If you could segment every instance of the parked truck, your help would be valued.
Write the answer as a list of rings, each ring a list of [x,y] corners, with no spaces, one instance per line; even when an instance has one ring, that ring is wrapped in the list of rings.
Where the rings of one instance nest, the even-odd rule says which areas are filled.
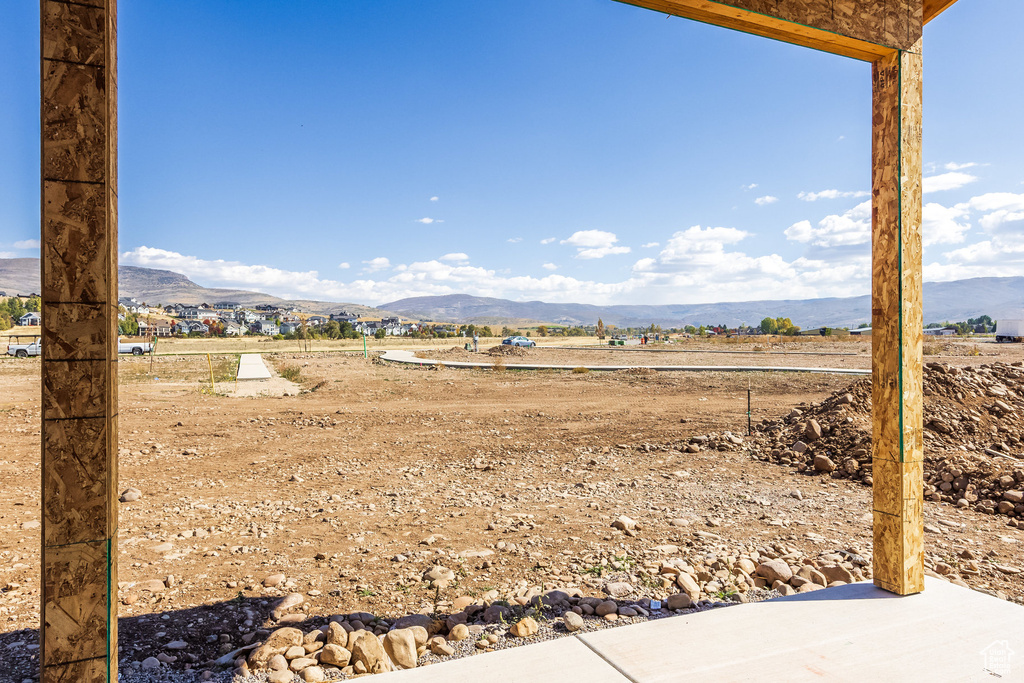
[[[23,358],[31,356],[39,356],[41,352],[41,341],[39,336],[12,335],[8,338],[7,355]]]
[[[1012,342],[1019,343],[1024,342],[1024,320],[1018,319],[1013,320],[1001,320],[997,321],[996,336],[996,342]]]
[[[119,354],[130,354],[138,356],[151,352],[153,348],[152,343],[140,341],[123,341],[119,338],[118,345],[118,350]]]

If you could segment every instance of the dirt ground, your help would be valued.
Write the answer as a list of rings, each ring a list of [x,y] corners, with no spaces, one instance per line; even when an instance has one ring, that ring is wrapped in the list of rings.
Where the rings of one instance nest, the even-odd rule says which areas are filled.
[[[135,662],[159,651],[153,638],[189,637],[195,663],[217,656],[216,643],[203,650],[205,636],[256,628],[268,617],[270,600],[287,592],[304,593],[309,614],[365,612],[392,616],[443,608],[459,595],[504,595],[528,585],[587,587],[586,577],[609,557],[643,557],[653,545],[737,549],[780,543],[812,555],[843,549],[870,557],[870,487],[759,462],[742,450],[687,454],[678,447],[692,436],[725,431],[746,435],[748,384],[753,394],[752,421],[783,416],[793,407],[821,400],[857,378],[819,374],[594,372],[462,370],[391,366],[357,352],[278,353],[264,358],[306,390],[297,396],[230,397],[212,393],[205,355],[121,359],[119,490],[136,487],[143,497],[120,507],[121,659]],[[39,360],[0,360],[0,479],[0,652],[31,650],[39,620]],[[1007,527],[1004,519],[929,501],[925,515],[940,529],[927,538],[930,561],[946,560],[967,546],[1018,567],[1024,564],[1024,531]],[[777,364],[781,355],[796,364],[870,368],[869,342],[800,344],[791,351],[855,354],[840,356],[784,355],[784,349],[733,354],[692,353],[670,364]],[[933,349],[930,359],[960,365],[1022,358],[1020,345],[950,344]],[[628,348],[621,351],[528,350],[531,361],[546,353],[583,366],[607,357],[636,359],[636,365],[667,364],[661,354]],[[422,572],[441,562],[456,570],[456,584],[442,592],[427,588]],[[1024,595],[1024,575],[1011,575],[977,586],[1019,601]],[[625,514],[643,525],[635,537],[612,532],[610,523]],[[219,382],[230,382],[233,357],[227,350],[213,358]],[[281,588],[263,588],[264,577],[281,572],[288,580]],[[31,675],[32,662],[26,659],[10,680]],[[476,356],[447,346],[436,357]],[[149,590],[154,579],[167,588]]]

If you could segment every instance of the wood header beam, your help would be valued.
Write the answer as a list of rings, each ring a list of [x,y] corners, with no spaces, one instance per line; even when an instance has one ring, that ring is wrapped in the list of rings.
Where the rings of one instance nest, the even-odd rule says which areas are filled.
[[[958,1],[956,0],[923,0],[923,20],[926,24]]]
[[[616,0],[629,4],[730,29],[774,39],[864,61],[874,62],[896,50],[912,50],[922,34],[923,22],[922,0],[767,0]]]

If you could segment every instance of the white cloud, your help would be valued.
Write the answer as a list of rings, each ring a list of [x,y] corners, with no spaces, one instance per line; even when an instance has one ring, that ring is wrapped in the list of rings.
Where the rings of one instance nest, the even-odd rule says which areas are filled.
[[[961,164],[953,162],[944,164],[944,168],[948,171],[956,171],[979,166],[978,162],[969,162]]]
[[[428,217],[423,217],[425,218],[417,219],[413,222],[429,225],[435,223],[442,223],[445,221]]]
[[[516,243],[522,242],[523,238],[521,237],[512,237],[514,238],[510,238],[506,241],[509,243],[515,244]]]
[[[660,246],[660,242],[649,242],[642,245],[642,248],[654,248]]]
[[[1006,223],[1013,223],[1024,220],[1024,194],[1002,192],[1000,193],[988,193],[974,197],[964,204],[956,206],[964,206],[986,214],[979,219],[980,224],[986,231],[993,232],[999,229]]]
[[[391,266],[390,260],[385,257],[378,257],[362,262],[365,265],[364,272],[371,273],[387,269]]]
[[[819,221],[816,228],[807,220],[799,221],[783,231],[788,240],[823,247],[833,247],[857,245],[869,242],[871,238],[871,201],[866,201],[842,214],[829,215]]]
[[[434,202],[440,201],[438,196],[433,196],[431,197],[430,197],[429,201]]]
[[[40,244],[39,240],[35,239],[31,239],[27,240],[17,241],[12,245],[16,249],[23,250],[38,249],[40,248]]]
[[[545,270],[553,271],[558,269],[557,265],[553,263],[544,263],[543,265],[542,263],[542,268],[547,269]]]
[[[352,266],[347,262],[343,262],[338,264],[338,268],[341,269],[348,269]]]
[[[755,189],[760,186],[756,183],[752,183],[752,184],[740,186],[746,191],[747,191]]]
[[[976,176],[966,173],[955,171],[951,171],[946,173],[923,178],[923,193],[929,193],[949,190],[958,189],[978,180]]]
[[[467,254],[459,252],[461,253],[449,253],[442,256],[440,258],[441,261],[447,261],[462,262],[470,260]]]
[[[777,202],[778,198],[770,195],[766,195],[755,199],[755,203],[760,206],[771,204]]]
[[[544,245],[550,244],[556,241],[556,237],[549,237],[551,238],[547,238],[540,240],[540,243]]]
[[[561,244],[577,247],[577,253],[575,258],[584,260],[601,258],[611,255],[630,253],[631,248],[624,246],[615,246],[618,241],[616,234],[607,231],[595,230],[582,230],[574,233],[568,238],[561,241]]]
[[[812,202],[822,199],[851,198],[860,198],[869,196],[869,192],[865,191],[841,191],[834,189],[828,189],[818,192],[801,192],[797,195],[800,200]]]
[[[971,224],[962,220],[970,213],[962,204],[949,208],[937,203],[928,203],[923,206],[923,217],[922,226],[924,247],[936,244],[949,244],[960,243],[964,241],[966,232],[970,230]]]

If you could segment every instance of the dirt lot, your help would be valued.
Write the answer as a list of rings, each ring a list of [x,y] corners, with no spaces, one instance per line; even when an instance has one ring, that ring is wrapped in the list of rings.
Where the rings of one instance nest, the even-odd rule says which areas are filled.
[[[125,666],[161,651],[160,643],[182,637],[191,647],[176,665],[203,663],[223,652],[205,636],[244,632],[268,623],[271,600],[292,591],[304,594],[309,614],[326,615],[362,611],[391,616],[446,609],[457,596],[512,596],[534,586],[571,586],[596,595],[607,567],[648,562],[654,545],[675,544],[689,554],[735,553],[778,544],[811,557],[841,551],[870,557],[870,488],[851,481],[807,474],[756,459],[742,449],[687,453],[680,447],[693,436],[727,431],[745,435],[748,382],[754,396],[752,422],[784,416],[795,406],[816,402],[852,384],[855,378],[834,375],[757,373],[515,372],[398,367],[363,358],[360,353],[282,353],[264,357],[307,390],[298,396],[235,398],[210,393],[206,357],[122,358],[120,490],[136,487],[143,497],[120,506],[121,658]],[[39,399],[38,360],[1,359],[0,364],[0,478],[0,659],[11,652],[11,681],[30,675],[38,614]],[[1014,567],[1024,566],[1024,531],[1007,526],[1006,519],[929,501],[925,514],[938,530],[928,535],[929,565],[952,561],[965,547]],[[1020,346],[953,344],[935,348],[929,359],[957,365],[1022,360]],[[801,345],[791,350],[856,354],[849,356],[787,356],[796,364],[870,368],[869,343]],[[666,364],[661,354],[629,349],[619,352],[536,349],[529,356],[548,354],[582,365],[607,356],[636,358],[636,365]],[[752,350],[747,355],[693,353],[670,364],[777,364],[785,349]],[[985,575],[970,584],[1018,601],[1024,597],[1024,574]],[[422,574],[438,563],[455,570],[455,581],[443,590],[428,588]],[[230,382],[233,357],[226,349],[214,359],[219,382]],[[641,524],[636,536],[613,531],[611,521],[625,514]],[[280,587],[263,588],[264,577],[281,572],[288,578]],[[479,356],[440,348],[436,357]],[[703,350],[733,350],[721,344]]]

